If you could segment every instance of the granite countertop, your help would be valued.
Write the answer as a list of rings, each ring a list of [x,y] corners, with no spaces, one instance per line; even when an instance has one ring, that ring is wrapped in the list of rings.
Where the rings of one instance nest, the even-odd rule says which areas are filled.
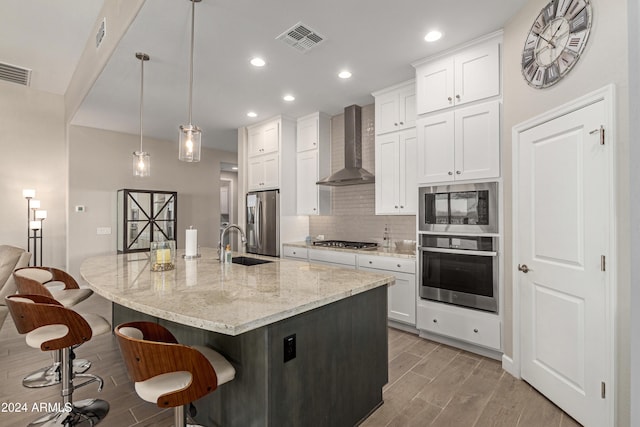
[[[97,256],[86,259],[81,265],[80,274],[96,293],[116,303],[140,312],[190,326],[230,335],[237,335],[378,287],[393,283],[394,276],[314,264],[298,261],[249,255],[254,258],[269,259],[272,263],[250,266],[219,263],[215,248],[201,248],[202,257],[195,260],[183,260],[182,254],[179,250],[175,269],[167,272],[150,272],[149,253],[140,253]]]
[[[352,249],[332,247],[315,246],[312,244],[308,244],[305,242],[291,242],[282,244],[286,246],[304,248],[310,249],[325,250],[354,253],[364,255],[389,256],[416,260],[416,255],[414,250],[410,251],[401,251],[391,248],[387,249],[380,247],[372,249]]]

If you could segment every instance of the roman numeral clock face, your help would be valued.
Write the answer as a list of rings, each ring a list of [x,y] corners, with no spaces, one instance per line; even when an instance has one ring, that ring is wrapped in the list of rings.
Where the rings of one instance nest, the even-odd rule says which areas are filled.
[[[578,60],[587,43],[592,21],[592,12],[590,0],[551,0],[542,10],[534,22],[525,42],[522,57],[522,73],[529,85],[535,88],[543,88],[551,86],[560,81],[572,68]]]

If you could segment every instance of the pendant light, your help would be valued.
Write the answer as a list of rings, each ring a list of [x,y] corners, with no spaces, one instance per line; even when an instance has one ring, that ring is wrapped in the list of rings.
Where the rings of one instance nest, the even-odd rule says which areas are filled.
[[[134,55],[139,59],[141,64],[141,74],[140,97],[140,150],[133,153],[133,175],[136,177],[146,177],[150,176],[150,157],[149,153],[143,151],[142,141],[143,143],[143,110],[144,66],[144,62],[149,60],[150,58],[147,54],[138,52]]]
[[[192,103],[193,81],[193,62],[194,40],[195,3],[202,1],[200,0],[188,0],[192,2],[191,25],[190,65],[189,66],[189,104],[188,115],[189,125],[180,125],[179,152],[179,160],[187,162],[199,162],[201,149],[201,129],[192,124]]]

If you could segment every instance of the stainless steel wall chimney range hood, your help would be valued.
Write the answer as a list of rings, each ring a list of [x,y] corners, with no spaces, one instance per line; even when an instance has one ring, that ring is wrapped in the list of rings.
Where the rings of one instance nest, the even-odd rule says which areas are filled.
[[[362,144],[361,107],[357,105],[352,105],[345,108],[344,116],[345,138],[345,167],[342,169],[318,181],[316,185],[337,186],[342,186],[374,183],[375,179],[374,175],[362,168]]]

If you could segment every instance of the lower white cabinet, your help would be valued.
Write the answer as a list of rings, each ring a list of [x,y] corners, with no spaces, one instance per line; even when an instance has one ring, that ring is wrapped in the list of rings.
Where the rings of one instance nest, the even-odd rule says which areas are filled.
[[[358,255],[358,270],[389,273],[395,276],[395,284],[388,286],[388,318],[400,322],[415,326],[416,322],[416,287],[415,260],[411,259],[405,259],[394,257],[388,257],[365,255]]]
[[[495,350],[501,350],[501,321],[497,315],[424,300],[419,299],[417,305],[417,328],[429,332],[447,337],[456,339]]]
[[[308,258],[309,262],[335,266],[339,267],[355,269],[357,264],[356,261],[357,256],[355,253],[326,250],[308,249]]]
[[[308,258],[308,248],[303,248],[283,245],[283,257],[286,258],[305,260],[305,262]]]

